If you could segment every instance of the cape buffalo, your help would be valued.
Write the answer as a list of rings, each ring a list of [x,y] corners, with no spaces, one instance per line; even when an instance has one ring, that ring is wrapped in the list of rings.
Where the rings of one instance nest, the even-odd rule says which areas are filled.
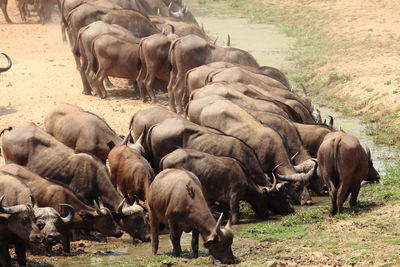
[[[157,33],[152,35],[148,37],[143,38],[139,44],[139,60],[140,68],[139,73],[136,80],[139,87],[140,92],[145,96],[144,92],[144,88],[146,88],[148,94],[153,102],[156,103],[156,97],[153,89],[153,85],[156,79],[158,79],[167,82],[169,81],[169,64],[168,53],[171,44],[178,36],[171,34],[166,35]]]
[[[328,187],[332,205],[330,213],[333,217],[333,215],[342,213],[343,209],[343,204],[351,192],[351,198],[349,203],[351,207],[356,206],[361,183],[363,179],[379,180],[379,174],[374,168],[369,148],[362,146],[357,138],[352,135],[341,131],[338,131],[327,134],[318,151],[318,169],[317,173],[324,179]]]
[[[230,157],[236,159],[245,167],[247,172],[253,181],[258,185],[265,187],[271,187],[270,180],[261,168],[261,164],[254,150],[244,142],[233,136],[226,135],[216,130],[203,127],[181,118],[166,119],[160,123],[149,128],[145,141],[145,145],[146,153],[149,152],[148,158],[152,164],[154,170],[158,170],[160,161],[163,157],[178,148],[185,148],[192,149],[218,156]],[[279,214],[288,214],[294,212],[284,193],[284,188],[276,192],[268,195],[268,208]]]
[[[23,167],[15,164],[8,164],[0,168],[0,170],[12,174],[16,176],[29,187],[39,206],[44,207],[51,207],[58,211],[61,214],[67,214],[65,208],[58,203],[64,203],[70,205],[75,211],[73,218],[69,224],[59,225],[57,227],[62,235],[63,252],[70,253],[70,246],[69,231],[73,229],[81,229],[97,231],[107,236],[119,237],[123,234],[121,229],[115,221],[109,209],[102,206],[101,201],[99,206],[95,203],[95,208],[89,206],[82,202],[74,192],[67,186],[57,181],[45,179]]]
[[[0,67],[0,73],[8,71],[11,67],[12,66],[12,62],[10,58],[7,54],[3,53],[2,53],[6,58],[8,62],[8,66],[4,67]]]
[[[259,66],[256,60],[247,52],[240,49],[228,47],[219,47],[196,35],[188,35],[174,41],[171,45],[169,56],[171,63],[170,81],[167,88],[169,95],[169,104],[172,111],[176,112],[176,105],[181,112],[183,109],[182,103],[184,92],[184,85],[186,72],[191,69],[211,62],[222,61],[257,67]]]
[[[235,262],[231,247],[233,240],[233,233],[230,227],[230,222],[223,228],[221,227],[222,213],[217,223],[213,217],[203,195],[200,182],[194,174],[185,170],[173,169],[166,169],[157,175],[150,187],[148,197],[148,203],[150,210],[150,217],[153,255],[157,253],[158,247],[159,224],[162,223],[169,226],[171,241],[173,245],[173,256],[180,256],[181,252],[180,239],[183,231],[188,232],[192,231],[192,249],[195,257],[198,257],[198,240],[199,234],[202,236],[205,246],[215,258],[226,264],[231,264]]]
[[[259,217],[264,218],[267,216],[268,200],[267,195],[276,189],[276,178],[271,188],[258,185],[254,182],[246,171],[246,168],[233,158],[215,156],[192,149],[178,149],[162,158],[160,162],[160,169],[166,169],[170,168],[185,169],[194,173],[200,180],[205,198],[209,203],[220,202],[224,207],[228,207],[226,211],[230,214],[230,219],[233,224],[239,223],[239,201],[244,200],[248,202]]]
[[[109,208],[124,231],[128,232],[131,236],[139,238],[144,241],[149,241],[147,226],[144,219],[144,213],[143,208],[136,204],[129,206],[123,197],[114,187],[112,183],[106,166],[88,154],[82,153],[75,154],[72,149],[64,145],[42,130],[37,127],[34,123],[28,123],[13,128],[3,136],[2,143],[2,147],[6,163],[15,163],[26,167],[41,176],[62,182],[70,186],[73,191],[83,200],[88,204],[100,199],[108,209]]]
[[[110,149],[108,145],[111,142],[116,145],[121,144],[122,140],[107,123],[104,119],[93,113],[84,110],[77,106],[65,103],[62,103],[53,109],[45,118],[44,124],[46,132],[50,134],[65,145],[72,148],[77,152],[87,153],[97,157],[105,163],[107,159]]]
[[[128,145],[130,134],[129,132],[122,144],[113,148],[108,157],[111,174],[111,178],[114,184],[117,185],[118,189],[123,195],[127,199],[132,201],[136,195],[140,200],[145,201],[147,198],[148,189],[155,176],[154,172],[148,161],[144,157],[144,149],[141,145],[141,139],[140,137],[134,145]]]

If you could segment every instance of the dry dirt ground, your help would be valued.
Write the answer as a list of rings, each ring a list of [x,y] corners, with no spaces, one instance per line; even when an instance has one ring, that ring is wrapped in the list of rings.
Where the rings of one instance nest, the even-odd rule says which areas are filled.
[[[9,1],[8,11],[11,18],[16,24],[6,24],[1,13],[0,18],[0,52],[6,53],[13,59],[13,65],[10,71],[0,74],[0,129],[30,121],[42,126],[46,114],[57,104],[64,102],[78,105],[103,117],[118,134],[126,133],[130,117],[135,111],[149,107],[150,105],[137,100],[136,92],[128,86],[125,81],[116,81],[117,87],[109,89],[110,95],[109,99],[103,100],[95,96],[89,96],[81,94],[82,88],[79,74],[75,67],[75,63],[68,44],[62,42],[58,16],[53,18],[54,23],[44,25],[36,24],[38,17],[29,18],[28,23],[21,24],[21,20],[14,1]],[[5,66],[7,62],[1,54],[0,65]],[[165,97],[161,96],[161,102],[166,104]]]

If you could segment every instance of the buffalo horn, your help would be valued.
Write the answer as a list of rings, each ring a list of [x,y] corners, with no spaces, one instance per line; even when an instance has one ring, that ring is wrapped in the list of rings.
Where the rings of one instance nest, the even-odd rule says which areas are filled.
[[[272,171],[273,183],[271,187],[272,188],[267,188],[266,186],[266,192],[271,192],[276,191],[277,187],[277,180],[275,175]]]
[[[8,71],[11,67],[12,66],[12,62],[10,58],[7,54],[3,53],[2,53],[7,59],[8,63],[8,66],[0,68],[0,73],[3,72],[4,72]]]
[[[221,228],[221,224],[223,216],[223,213],[221,213],[221,214],[216,224],[216,225],[215,229],[217,234],[220,233]]]
[[[295,158],[299,155],[299,152],[297,152],[291,157],[290,161],[293,162]]]
[[[129,147],[136,150],[142,155],[145,155],[145,150],[142,144],[144,135],[146,131],[146,126],[137,140],[136,140],[134,144]]]
[[[124,138],[122,142],[122,144],[127,146],[129,143],[130,138],[131,140],[131,131],[132,129],[130,128],[128,133],[127,134]]]
[[[330,114],[329,117],[330,119],[329,124],[329,128],[331,128],[332,130],[333,126],[333,122],[334,120],[332,116]]]
[[[217,36],[213,43],[215,45],[217,41],[219,36]]]
[[[102,210],[104,207],[101,202],[101,205],[99,200],[99,204],[94,200],[93,199],[94,206],[97,214],[100,215],[105,215],[105,214]]]
[[[0,197],[0,212],[8,214],[13,214],[23,212],[28,210],[28,205],[18,205],[7,207],[3,206],[2,202],[3,202],[5,195],[4,195]]]
[[[229,47],[230,47],[230,34],[228,34],[228,37],[226,46]]]
[[[228,221],[225,227],[225,228],[230,230],[231,228],[231,219],[228,219]]]
[[[202,22],[201,27],[202,31],[205,32],[204,25]]]
[[[314,164],[314,168],[313,166],[307,173],[298,173],[290,175],[281,175],[277,173],[276,174],[280,180],[292,182],[299,181],[306,181],[310,179],[314,173],[314,172],[316,168],[316,164]]]
[[[172,7],[172,0],[168,6],[168,10],[171,11]]]
[[[62,217],[62,221],[66,224],[70,223],[71,222],[73,218],[75,213],[75,209],[71,205],[64,203],[62,203],[58,204],[62,207],[66,207],[69,211],[68,215],[66,217]]]
[[[30,195],[30,199],[31,199],[32,206],[34,209],[39,208],[35,199],[32,195]]]
[[[160,16],[160,8],[157,8],[157,16]]]
[[[117,212],[119,215],[124,215],[123,208],[124,205],[126,201],[125,197],[121,202],[118,207]]]

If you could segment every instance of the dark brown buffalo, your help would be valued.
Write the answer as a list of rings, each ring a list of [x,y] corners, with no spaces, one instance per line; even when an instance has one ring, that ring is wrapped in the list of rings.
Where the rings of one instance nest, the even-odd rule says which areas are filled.
[[[60,142],[50,135],[40,129],[33,122],[15,127],[4,135],[2,141],[2,148],[6,163],[15,163],[26,167],[41,176],[56,180],[68,185],[87,205],[98,199],[102,201],[106,207],[110,209],[116,219],[124,231],[128,232],[131,236],[139,238],[144,241],[148,241],[148,237],[147,226],[144,219],[144,213],[143,208],[136,204],[129,206],[123,197],[114,187],[111,181],[107,168],[99,161],[87,154],[83,153],[75,154],[73,150]]]
[[[276,179],[271,188],[262,186],[255,184],[246,171],[246,168],[233,158],[215,156],[192,149],[178,149],[162,158],[160,165],[160,170],[170,168],[185,169],[195,174],[200,180],[205,198],[210,204],[216,202],[220,202],[230,216],[231,223],[236,224],[239,222],[239,201],[244,200],[248,202],[256,213],[258,217],[265,218],[268,212],[267,207],[267,194],[276,189]]]
[[[131,118],[129,125],[129,129],[132,129],[134,139],[137,140],[144,131],[146,129],[150,129],[150,127],[167,119],[176,118],[182,118],[181,116],[168,110],[161,106],[157,106],[146,109],[137,111]]]
[[[118,25],[114,24],[109,24],[102,21],[96,21],[86,26],[81,28],[79,31],[76,43],[73,52],[76,57],[80,57],[80,64],[77,68],[85,73],[87,79],[91,87],[95,87],[93,80],[98,65],[93,53],[93,46],[92,44],[95,39],[101,35],[106,34],[112,35],[124,40],[129,41],[133,43],[139,43],[140,39],[135,36],[128,30]],[[89,92],[83,92],[86,93],[91,93]]]
[[[202,237],[204,242],[204,246],[209,250],[211,255],[225,264],[231,264],[235,262],[231,247],[233,240],[233,235],[229,221],[225,228],[221,228],[222,213],[217,223],[213,218],[203,194],[200,182],[194,174],[185,170],[173,169],[166,169],[157,175],[150,187],[148,198],[148,202],[150,210],[150,215],[152,247],[153,254],[157,254],[158,246],[159,224],[162,223],[169,226],[171,241],[173,245],[173,256],[180,256],[182,252],[180,244],[180,239],[183,231],[188,232],[192,231],[192,249],[195,257],[198,257],[198,243],[199,233]]]
[[[130,42],[112,35],[104,34],[93,40],[92,45],[92,52],[97,64],[97,68],[93,77],[93,83],[99,96],[102,98],[107,98],[107,92],[103,84],[104,79],[108,76],[127,79],[133,82],[136,89],[138,88],[136,81],[139,72],[138,65],[138,49],[139,45],[136,43]],[[144,99],[143,92],[140,91],[140,98]]]
[[[135,144],[137,146],[128,145],[130,134],[128,134],[124,143],[112,149],[108,157],[111,174],[111,178],[114,184],[117,185],[118,189],[124,197],[132,202],[137,196],[141,201],[146,201],[149,187],[155,176],[154,171],[144,156],[144,149],[140,146],[141,138],[139,138]]]
[[[35,222],[36,220],[32,203],[29,195],[30,193],[28,188],[24,185],[17,183],[13,177],[7,176],[5,179],[0,179],[1,191],[7,190],[7,194],[2,193],[0,196],[0,264],[3,266],[11,266],[11,258],[9,252],[9,247],[12,242],[15,246],[15,250],[18,264],[21,266],[26,266],[26,248],[29,242],[38,243],[42,241],[43,236]],[[5,174],[0,174],[4,178]],[[26,195],[26,194],[28,194],[28,200]],[[5,185],[8,187],[3,187]]]
[[[196,99],[211,95],[218,95],[224,98],[228,99],[234,103],[244,108],[249,109],[260,111],[276,113],[292,121],[302,121],[301,117],[292,108],[285,104],[275,100],[266,98],[254,98],[245,94],[251,90],[246,85],[239,83],[227,83],[223,82],[221,83],[216,83],[210,84],[198,89],[192,93],[190,99]]]
[[[310,179],[314,172],[316,166],[315,162],[311,160],[307,160],[307,164],[302,164],[301,170],[297,170],[292,164],[285,145],[285,141],[279,133],[274,129],[263,125],[248,113],[237,105],[228,100],[215,99],[215,96],[209,96],[197,100],[193,100],[189,103],[188,110],[188,115],[191,121],[207,127],[215,128],[227,134],[235,136],[248,144],[255,152],[260,160],[261,164],[265,172],[271,172],[276,169],[279,179],[287,181],[306,181]]]
[[[166,35],[157,33],[148,37],[143,38],[139,45],[139,60],[140,68],[139,73],[136,80],[140,91],[144,96],[143,100],[145,101],[145,96],[144,92],[145,88],[153,103],[157,102],[153,87],[154,83],[156,79],[167,82],[169,81],[169,65],[168,52],[170,48],[171,42],[177,38],[177,36],[172,34]]]
[[[65,103],[62,103],[52,110],[45,118],[44,124],[45,126],[46,132],[50,134],[65,145],[72,148],[76,151],[90,154],[99,158],[105,163],[110,151],[108,144],[111,142],[117,145],[121,144],[122,140],[107,123],[104,119],[93,113],[84,110],[77,106]]]
[[[8,71],[11,67],[12,66],[12,62],[10,58],[7,54],[3,53],[2,53],[6,58],[8,62],[8,65],[5,67],[0,67],[0,73]]]
[[[135,10],[117,10],[98,7],[90,4],[81,4],[69,13],[67,19],[68,23],[69,39],[71,40],[71,44],[73,48],[76,46],[76,40],[79,30],[93,22],[100,20],[107,23],[120,25],[130,31],[135,36],[139,38],[145,37],[158,32],[159,31],[147,16]],[[89,85],[84,72],[80,67],[79,57],[74,52],[74,55],[77,67],[80,72],[85,94],[90,92]]]
[[[253,149],[244,142],[236,137],[223,134],[216,130],[208,129],[181,118],[174,118],[165,120],[149,129],[146,139],[145,148],[150,153],[149,158],[154,170],[158,171],[160,160],[166,155],[179,148],[193,149],[217,156],[231,157],[239,161],[245,167],[247,172],[256,185],[267,187],[271,186],[270,180],[261,168],[261,164]],[[289,203],[283,190],[268,195],[268,208],[278,214],[288,214],[294,212]]]
[[[379,174],[373,166],[370,150],[361,146],[357,138],[347,133],[340,131],[327,134],[318,151],[318,175],[321,175],[328,187],[332,205],[330,213],[333,217],[333,215],[342,213],[343,209],[343,204],[351,192],[351,198],[349,203],[351,207],[357,205],[357,198],[361,185],[362,179],[379,180]]]
[[[60,203],[64,203],[74,207],[75,213],[70,223],[66,225],[59,225],[58,229],[62,235],[63,252],[70,253],[70,241],[68,232],[73,229],[81,229],[97,231],[107,236],[119,237],[123,234],[121,229],[115,221],[109,209],[104,207],[101,205],[94,208],[83,203],[73,191],[68,187],[61,183],[43,178],[23,167],[15,164],[8,164],[0,168],[0,171],[5,171],[16,176],[29,187],[39,206],[44,207],[51,207],[58,211],[61,214],[66,214],[66,209],[58,204]]]
[[[173,41],[169,53],[169,57],[171,65],[170,80],[167,88],[169,95],[169,104],[172,111],[176,112],[176,105],[181,112],[183,109],[182,102],[184,94],[184,90],[185,76],[187,71],[196,67],[218,61],[223,61],[256,67],[259,66],[256,60],[247,52],[240,49],[229,47],[219,47],[200,37],[195,35],[189,35]]]
[[[0,0],[0,7],[2,11],[4,16],[7,23],[12,23],[12,22],[8,14],[7,9],[8,0]]]

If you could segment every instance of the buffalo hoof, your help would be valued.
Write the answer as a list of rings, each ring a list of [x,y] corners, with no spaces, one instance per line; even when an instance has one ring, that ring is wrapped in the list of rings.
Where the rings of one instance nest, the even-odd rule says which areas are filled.
[[[83,90],[82,93],[82,94],[87,95],[91,95],[91,92],[87,90]]]

